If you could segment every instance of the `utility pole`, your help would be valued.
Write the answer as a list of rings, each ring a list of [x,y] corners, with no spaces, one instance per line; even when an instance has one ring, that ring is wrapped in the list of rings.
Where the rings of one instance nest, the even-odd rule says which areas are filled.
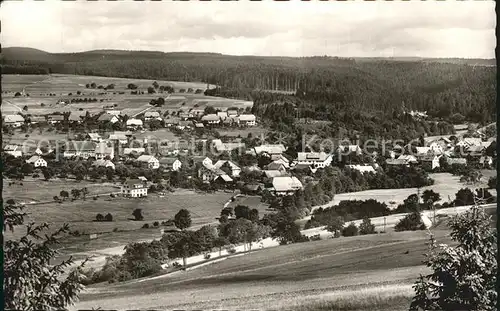
[[[386,231],[386,216],[384,216],[384,234]]]

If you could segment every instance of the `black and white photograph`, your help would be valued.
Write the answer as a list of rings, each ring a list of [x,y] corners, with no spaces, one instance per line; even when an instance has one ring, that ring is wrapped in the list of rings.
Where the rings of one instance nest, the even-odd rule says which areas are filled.
[[[497,311],[497,111],[496,14],[494,1],[58,1],[7,0],[0,3],[3,245],[3,310],[109,310],[440,311]]]

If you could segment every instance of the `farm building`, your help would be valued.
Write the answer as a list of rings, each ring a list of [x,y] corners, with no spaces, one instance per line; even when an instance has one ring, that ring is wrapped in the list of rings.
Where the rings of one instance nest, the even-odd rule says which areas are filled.
[[[125,148],[123,149],[123,153],[124,155],[135,154],[140,155],[144,153],[145,153],[145,148],[141,147],[137,147],[139,148]]]
[[[212,146],[214,147],[216,152],[221,152],[219,153],[226,152],[230,152],[234,150],[244,150],[245,148],[245,143],[238,142],[232,143],[224,143],[219,139],[214,139],[216,140],[212,140]]]
[[[263,145],[257,146],[253,148],[255,155],[263,155],[271,157],[271,160],[274,160],[278,158],[281,158],[282,153],[286,150],[286,147],[282,144],[266,144],[268,145]]]
[[[434,154],[430,154],[420,158],[420,161],[423,168],[426,169],[433,170],[431,169],[439,168],[440,166],[439,160],[441,156],[433,155]]]
[[[256,119],[255,115],[251,114],[243,114],[239,116],[239,125],[242,126],[255,126],[256,124]]]
[[[293,195],[295,192],[303,189],[303,186],[301,182],[296,177],[282,176],[280,177],[274,177],[272,181],[273,189],[274,193],[277,195]]]
[[[268,164],[265,168],[267,169],[265,170],[275,170],[279,171],[286,172],[286,168],[284,164],[281,162],[279,162],[275,161],[277,162],[272,162]]]
[[[403,160],[407,161],[411,164],[412,163],[417,163],[418,161],[416,157],[412,155],[400,155],[397,159],[399,160]]]
[[[465,158],[456,158],[446,157],[446,161],[448,165],[458,164],[459,165],[467,165],[467,159]]]
[[[297,155],[297,164],[304,164],[312,166],[316,168],[321,168],[326,167],[330,165],[332,161],[332,155],[324,152],[314,153],[316,152],[299,152]]]
[[[54,114],[53,115],[49,115],[48,114],[47,119],[50,124],[56,124],[60,123],[64,121],[64,115]]]
[[[209,115],[204,115],[201,119],[202,122],[208,124],[219,124],[220,122],[220,117],[218,115],[214,114],[207,114]]]
[[[47,161],[42,158],[42,157],[38,155],[35,155],[26,160],[26,163],[33,164],[34,167],[47,167]]]
[[[23,154],[21,146],[15,145],[6,145],[3,149],[4,153],[12,156],[18,158],[16,157],[21,157]]]
[[[128,136],[132,136],[126,132],[115,132],[109,136],[108,140],[114,141],[118,141],[121,144],[126,144],[128,141]]]
[[[179,171],[182,166],[182,162],[178,159],[174,157],[163,157],[165,158],[160,158],[159,161],[160,166],[161,166],[168,170],[175,171]]]
[[[148,120],[156,119],[161,121],[160,113],[156,111],[147,111],[146,113],[145,111],[144,117],[145,121],[150,121]]]
[[[165,124],[167,127],[172,126],[177,126],[179,124],[180,120],[180,118],[175,117],[172,117],[165,119]]]
[[[90,157],[95,157],[96,144],[94,142],[88,141],[72,141],[68,142],[65,150],[63,156],[66,158],[77,157],[81,157],[85,159],[89,158]]]
[[[33,124],[37,124],[46,123],[47,121],[45,117],[43,116],[31,116],[29,119],[30,123]]]
[[[9,126],[16,127],[20,127],[23,123],[24,125],[25,119],[20,115],[15,114],[13,115],[5,115],[4,117],[3,124]]]
[[[127,128],[131,129],[135,129],[140,128],[143,126],[143,121],[139,119],[135,119],[133,118],[128,120],[127,119],[126,124]]]
[[[358,155],[359,155],[362,153],[362,149],[357,145],[342,145],[338,147],[336,151],[339,155],[348,155],[352,153]]]
[[[139,179],[130,179],[125,181],[121,187],[121,192],[123,196],[128,197],[146,197],[148,194],[148,189],[144,182]]]
[[[238,177],[241,172],[241,168],[233,162],[228,160],[219,160],[213,165],[218,169],[220,169],[226,172],[231,172],[227,175],[234,177]]]
[[[286,171],[274,170],[263,170],[264,176],[267,178],[271,178],[283,176],[287,176],[288,175]]]
[[[69,116],[68,119],[69,123],[70,122],[82,123],[86,115],[86,111],[72,111]]]
[[[216,113],[219,118],[223,121],[228,117],[228,116],[227,112],[220,111]]]
[[[376,173],[376,171],[372,165],[347,165],[345,166],[351,169],[356,170],[364,174],[365,173]]]
[[[108,160],[101,159],[94,161],[92,164],[92,166],[97,167],[103,167],[107,168],[109,167],[113,169],[114,171],[115,167],[115,165],[112,161]]]
[[[115,123],[119,121],[118,117],[115,115],[107,113],[103,113],[97,120],[97,121],[102,122],[110,122],[114,124]]]
[[[142,155],[137,158],[137,161],[142,163],[147,164],[148,168],[154,169],[158,169],[159,167],[159,161],[154,156],[150,155]]]

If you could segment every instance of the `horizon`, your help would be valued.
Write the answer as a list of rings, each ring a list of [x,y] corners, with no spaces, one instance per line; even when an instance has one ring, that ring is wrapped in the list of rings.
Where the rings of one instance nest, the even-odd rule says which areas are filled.
[[[495,59],[495,2],[384,2],[211,2],[198,3],[188,2],[74,2],[46,1],[42,2],[5,2],[2,6],[2,42],[4,46],[33,48],[52,53],[77,53],[99,50],[141,51],[171,53],[213,53],[235,56],[292,57],[389,58],[438,58]]]
[[[23,46],[6,46],[1,49],[9,49],[16,48],[37,50],[45,53],[54,54],[72,54],[96,52],[103,52],[107,51],[116,52],[142,52],[153,53],[176,54],[188,53],[195,54],[213,54],[234,57],[258,57],[281,58],[318,58],[323,57],[345,59],[368,59],[373,58],[390,59],[394,58],[403,59],[407,58],[430,59],[459,59],[470,60],[474,59],[485,60],[494,60],[495,57],[490,58],[470,57],[457,57],[453,56],[433,57],[411,56],[348,56],[326,55],[293,56],[276,55],[272,56],[266,55],[246,55],[244,54],[240,55],[228,54],[221,52],[188,51],[170,51],[148,50],[138,50],[116,49],[106,49],[108,48],[79,51],[77,52],[50,52],[33,47]]]

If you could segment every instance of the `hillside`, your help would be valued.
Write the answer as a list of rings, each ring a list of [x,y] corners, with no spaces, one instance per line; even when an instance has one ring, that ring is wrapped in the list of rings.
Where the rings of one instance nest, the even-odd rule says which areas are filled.
[[[3,74],[47,74],[54,73],[192,82],[197,81],[218,85],[228,90],[214,95],[244,99],[254,99],[249,91],[256,90],[287,91],[299,95],[300,99],[309,103],[315,108],[319,105],[327,104],[336,110],[345,111],[347,106],[356,111],[393,113],[403,108],[431,111],[435,116],[442,118],[448,117],[453,113],[460,113],[471,121],[482,122],[494,120],[496,91],[496,67],[476,65],[491,65],[493,60],[394,58],[382,59],[378,58],[298,57],[233,56],[211,53],[167,53],[151,51],[134,51],[100,50],[86,52],[50,54],[36,49],[15,48],[3,48],[1,58]]]

